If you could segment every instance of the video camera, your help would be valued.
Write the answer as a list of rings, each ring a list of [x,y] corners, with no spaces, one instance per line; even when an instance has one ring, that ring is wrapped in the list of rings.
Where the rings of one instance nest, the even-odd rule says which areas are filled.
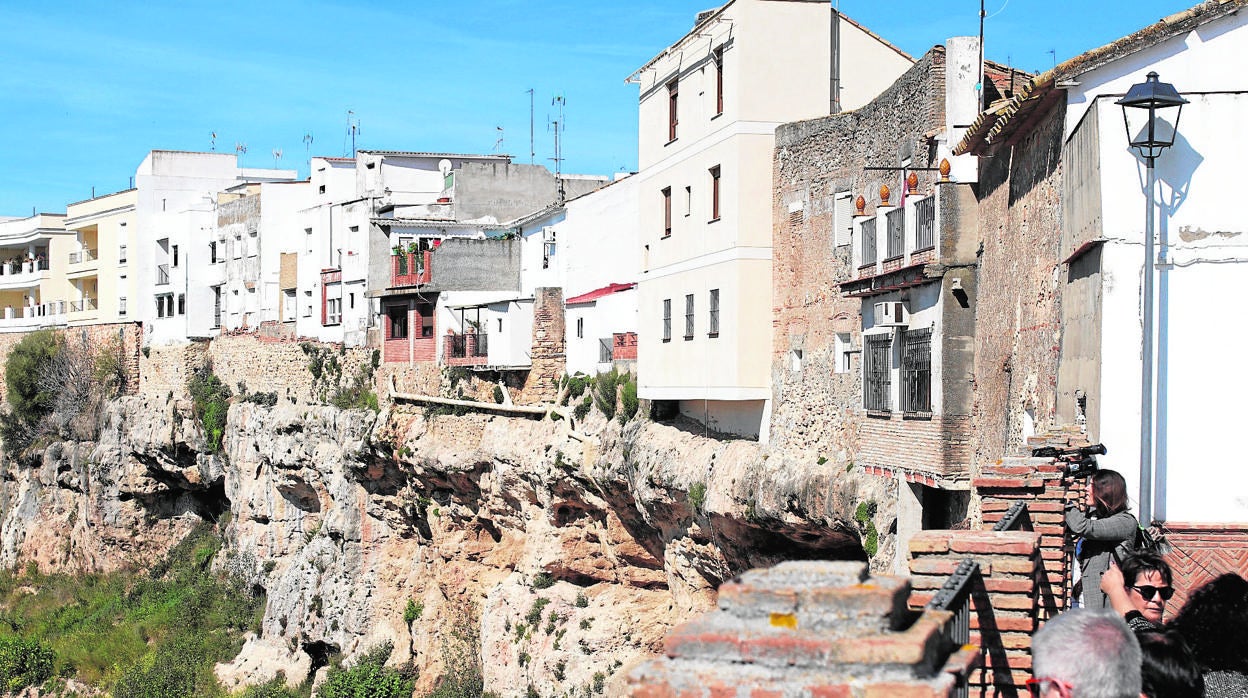
[[[1097,471],[1098,467],[1095,456],[1107,454],[1107,448],[1102,444],[1094,444],[1094,445],[1064,449],[1055,447],[1045,447],[1033,449],[1032,453],[1033,457],[1053,458],[1062,463],[1065,475],[1074,478],[1086,477]]]

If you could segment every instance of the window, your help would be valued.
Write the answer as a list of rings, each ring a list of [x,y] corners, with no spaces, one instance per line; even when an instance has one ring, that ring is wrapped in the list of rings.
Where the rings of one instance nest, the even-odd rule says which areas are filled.
[[[283,291],[283,310],[282,317],[285,322],[293,319],[297,316],[296,299],[296,291],[292,289],[288,289]]]
[[[708,335],[716,338],[719,334],[719,289],[711,289],[709,295],[709,308]]]
[[[691,186],[686,186],[685,189],[684,214],[686,217],[692,214],[692,190]]]
[[[326,185],[322,184],[318,186],[318,193],[321,194],[325,194],[326,192]]]
[[[711,180],[711,221],[720,220],[720,190],[721,168],[717,165],[709,169]]]
[[[501,333],[503,329],[503,318],[499,317],[498,319],[497,317],[497,330],[500,334]]]
[[[672,191],[669,186],[661,191],[663,201],[664,227],[663,238],[670,237],[672,230]]]
[[[356,293],[352,292],[348,294],[349,298],[348,309],[355,309],[355,294]]]
[[[584,338],[584,318],[577,318],[576,325],[576,334],[577,338]]]
[[[246,253],[248,257],[258,256],[258,231],[251,230],[246,241]]]
[[[801,349],[792,349],[789,354],[790,362],[790,370],[794,373],[801,373],[804,356],[804,351]]]
[[[674,141],[677,137],[678,115],[678,80],[673,80],[667,84],[668,95],[669,115],[668,138],[669,142]]]
[[[834,338],[834,355],[833,359],[835,363],[832,370],[836,373],[849,373],[851,366],[851,356],[852,352],[851,341],[851,335],[848,333],[837,333]]]
[[[235,235],[233,246],[233,259],[241,259],[243,255],[243,243],[241,235]]]
[[[716,73],[716,104],[715,115],[717,116],[722,114],[724,110],[724,67],[723,63],[724,53],[724,48],[721,46],[713,50],[712,57]]]
[[[118,304],[118,312],[119,316],[125,316],[127,313],[127,297],[120,297]]]
[[[179,266],[179,246],[175,244],[171,246],[171,260],[172,258],[171,266],[175,268]]]
[[[341,323],[341,298],[328,298],[326,301],[326,325],[336,325]]]
[[[904,253],[904,208],[899,207],[887,212],[886,216],[887,236],[887,259],[901,257]]]
[[[877,251],[876,246],[876,219],[872,218],[863,221],[861,225],[862,246],[861,255],[861,266],[867,266],[874,265],[876,262]]]
[[[923,250],[935,247],[935,197],[931,196],[918,201],[915,206],[916,224],[916,250]]]
[[[840,192],[835,195],[834,204],[833,227],[833,246],[845,245],[850,243],[853,215],[853,206],[850,192]]]
[[[218,252],[218,241],[212,241],[209,243],[210,249],[210,263],[215,264],[222,260],[221,259]]]
[[[662,341],[666,342],[670,342],[671,338],[671,299],[663,299],[663,316]]]
[[[312,228],[305,228],[305,248],[308,255],[312,254]]]
[[[599,363],[610,363],[613,359],[613,337],[599,338]]]
[[[392,307],[387,309],[388,329],[387,339],[403,339],[408,337],[408,325],[407,308],[404,306]]]
[[[426,338],[434,336],[434,306],[431,304],[418,304],[417,311],[421,317],[422,331],[421,336]]]
[[[931,413],[931,328],[921,330],[905,331],[902,349],[901,372],[901,408],[904,413]]]
[[[555,257],[557,249],[557,243],[553,242],[545,242],[543,245],[543,264],[542,268],[545,269],[549,268],[551,260]]]
[[[887,412],[891,410],[890,396],[891,384],[891,334],[875,334],[864,337],[864,408],[870,411]]]
[[[155,297],[158,318],[174,317],[174,303],[172,294],[162,294]]]
[[[177,299],[177,315],[186,315],[186,305],[185,294],[178,294]]]
[[[687,294],[685,297],[685,329],[684,340],[691,340],[694,335],[694,294]]]
[[[221,325],[222,305],[222,286],[213,286],[214,298],[213,327],[218,329]]]
[[[123,244],[119,246],[118,259],[119,264],[127,264],[127,245]]]

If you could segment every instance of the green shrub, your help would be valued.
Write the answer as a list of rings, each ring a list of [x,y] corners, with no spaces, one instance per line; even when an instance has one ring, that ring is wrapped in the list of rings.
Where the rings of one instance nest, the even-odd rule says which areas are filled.
[[[412,599],[408,599],[403,615],[405,623],[410,626],[414,621],[419,619],[423,613],[423,604]]]
[[[64,348],[64,341],[59,335],[49,330],[38,330],[27,335],[13,347],[6,360],[5,372],[7,401],[10,409],[0,417],[0,438],[9,452],[16,453],[29,446],[41,422],[51,413],[56,401],[56,393],[48,388],[40,379]]]
[[[247,687],[239,698],[299,698],[299,691],[288,687],[284,675],[280,674],[265,683]]]
[[[590,396],[586,395],[583,399],[573,410],[574,417],[579,421],[584,420],[592,407],[593,402]]]
[[[862,532],[863,548],[868,557],[872,557],[878,552],[878,531],[874,523],[873,518],[877,509],[877,503],[873,500],[858,503],[855,512],[855,518]]]
[[[616,414],[617,396],[617,387],[627,374],[622,375],[613,369],[609,372],[599,374],[594,381],[594,402],[597,407],[609,420],[614,418]]]
[[[278,400],[277,392],[253,392],[243,396],[242,401],[266,407],[274,407]]]
[[[228,413],[228,403],[232,393],[229,387],[223,383],[213,371],[211,364],[207,364],[193,374],[187,386],[188,391],[192,397],[194,414],[200,425],[208,443],[207,450],[210,454],[220,450]]]
[[[705,501],[706,491],[706,485],[700,481],[691,485],[688,491],[688,500],[695,511],[701,511]]]
[[[317,691],[318,698],[357,698],[365,696],[372,698],[410,698],[414,688],[416,670],[409,664],[397,669],[384,666],[393,651],[393,644],[387,641],[376,646],[365,653],[355,665],[348,669],[338,666],[330,668],[325,681]]]
[[[618,417],[619,422],[622,426],[632,419],[637,413],[639,406],[639,402],[637,394],[637,384],[635,379],[629,374],[625,374],[625,378],[623,381],[620,396],[620,413]]]
[[[828,462],[828,459],[824,456],[820,455],[817,460],[817,465],[821,466]]]
[[[578,373],[568,379],[567,385],[568,387],[568,393],[564,402],[565,406],[571,400],[575,400],[580,399],[593,380],[591,377]]]
[[[533,577],[531,585],[535,589],[545,589],[553,586],[555,579],[548,573],[544,572],[540,572]],[[562,456],[561,452],[557,452],[557,455]]]
[[[578,592],[578,593],[575,599],[575,606],[579,608],[588,608],[588,599],[586,595],[582,592]]]
[[[525,618],[528,625],[535,626],[540,623],[542,616],[543,610],[551,601],[547,598],[543,597],[537,597]]]
[[[35,641],[12,637],[0,638],[0,688],[10,693],[15,693],[29,686],[39,684],[50,678],[53,672],[55,656],[52,650]]]
[[[504,392],[501,386],[496,384],[493,390],[493,398],[496,404],[503,404],[505,400]]]
[[[445,673],[441,681],[428,698],[498,698],[490,693],[483,693],[484,682],[482,673],[480,632],[476,617],[476,609],[470,604],[452,610],[452,617],[446,626],[449,630],[442,638],[442,657]]]

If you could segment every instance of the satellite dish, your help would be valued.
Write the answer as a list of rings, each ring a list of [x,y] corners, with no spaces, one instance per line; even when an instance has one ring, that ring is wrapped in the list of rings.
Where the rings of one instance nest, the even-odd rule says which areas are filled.
[[[441,159],[438,164],[438,168],[443,177],[446,177],[451,172],[452,168],[452,164],[450,160],[446,159]]]

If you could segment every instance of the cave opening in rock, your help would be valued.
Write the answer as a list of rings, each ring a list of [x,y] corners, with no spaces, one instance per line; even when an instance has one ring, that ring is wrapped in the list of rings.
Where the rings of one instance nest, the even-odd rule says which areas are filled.
[[[224,513],[230,509],[231,503],[226,494],[224,478],[219,478],[206,489],[189,493],[194,502],[195,508],[201,517],[213,521],[219,520]]]
[[[341,651],[339,646],[334,644],[321,641],[310,641],[302,643],[302,649],[311,658],[311,664],[307,678],[309,683],[320,669],[328,665],[331,657]]]

